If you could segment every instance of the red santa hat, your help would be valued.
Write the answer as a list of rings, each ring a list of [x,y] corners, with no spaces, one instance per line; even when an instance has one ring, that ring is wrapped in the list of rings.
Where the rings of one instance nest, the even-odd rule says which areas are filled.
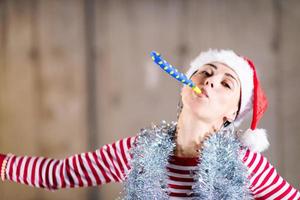
[[[252,110],[252,120],[250,128],[240,135],[239,140],[246,146],[255,151],[261,152],[268,148],[269,144],[267,137],[266,130],[262,129],[257,129],[257,125],[266,110],[268,104],[266,96],[260,85],[254,64],[251,60],[245,57],[240,56],[231,50],[223,50],[209,49],[208,51],[200,53],[191,63],[191,66],[186,73],[189,79],[193,74],[195,72],[206,64],[213,62],[218,62],[222,63],[226,65],[235,71],[239,78],[241,85],[241,93],[240,106],[238,114],[234,122],[235,125],[239,125],[249,112]]]

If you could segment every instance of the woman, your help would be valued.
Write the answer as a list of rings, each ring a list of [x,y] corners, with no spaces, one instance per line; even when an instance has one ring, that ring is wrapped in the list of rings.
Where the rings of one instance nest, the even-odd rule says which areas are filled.
[[[182,102],[177,122],[169,124],[164,123],[141,131],[137,136],[126,138],[105,146],[95,151],[72,156],[63,160],[57,160],[39,157],[25,157],[8,154],[0,156],[1,172],[1,180],[7,180],[52,190],[64,188],[82,187],[100,185],[111,182],[124,182],[124,199],[300,199],[299,192],[278,175],[272,165],[258,152],[267,148],[268,144],[264,131],[255,128],[266,108],[267,102],[256,75],[255,68],[251,60],[239,56],[230,50],[210,50],[200,54],[192,63],[186,75],[202,90],[202,94],[196,94],[190,87],[184,86],[181,91],[181,98]],[[251,110],[253,110],[251,128],[242,134],[233,130]]]

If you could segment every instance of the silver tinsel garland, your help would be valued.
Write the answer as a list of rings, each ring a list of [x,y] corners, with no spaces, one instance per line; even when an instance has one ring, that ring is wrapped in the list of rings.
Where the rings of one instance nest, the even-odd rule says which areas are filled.
[[[238,155],[241,148],[239,141],[235,138],[233,126],[222,129],[210,137],[203,143],[204,147],[199,158],[200,161],[194,177],[196,181],[193,187],[193,199],[212,200],[237,200],[252,199],[249,189],[249,182],[247,178],[248,174],[246,169]],[[166,166],[170,155],[172,155],[175,145],[174,135],[176,128],[176,122],[168,124],[165,122],[158,126],[153,125],[151,128],[141,130],[136,141],[135,146],[130,150],[133,158],[130,162],[132,168],[127,177],[124,183],[123,195],[122,199],[127,200],[160,200],[169,199],[168,191]]]
[[[239,152],[241,150],[241,145],[234,133],[234,127],[231,125],[225,128],[213,135],[203,143],[203,149],[200,158],[201,160],[198,166],[199,171],[195,175],[196,183],[193,188],[193,191],[196,197],[193,199],[217,200],[237,200],[252,199],[249,189],[249,180],[247,179],[248,173],[245,165],[244,165],[239,157]]]

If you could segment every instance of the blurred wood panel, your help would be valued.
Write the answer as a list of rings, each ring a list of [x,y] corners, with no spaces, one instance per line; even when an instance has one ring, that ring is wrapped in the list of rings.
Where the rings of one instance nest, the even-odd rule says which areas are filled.
[[[87,151],[86,110],[86,88],[85,62],[83,10],[83,1],[7,1],[7,16],[6,23],[8,27],[5,31],[7,35],[5,57],[6,61],[5,72],[5,87],[2,93],[5,97],[6,104],[2,107],[6,111],[1,131],[7,135],[2,141],[6,150],[21,155],[34,155],[61,158],[80,152]],[[9,185],[9,189],[3,188],[6,199],[86,199],[86,190],[64,190],[54,193],[47,192],[15,184]]]
[[[36,138],[39,118],[38,120],[36,102],[37,104],[37,98],[35,78],[35,63],[32,56],[33,44],[32,31],[32,2],[16,1],[6,1],[1,3],[5,11],[3,18],[4,27],[1,31],[1,35],[5,36],[3,43],[3,54],[5,57],[2,62],[1,72],[1,97],[2,101],[1,108],[1,151],[15,153],[19,155],[30,154],[35,154],[37,149]],[[35,199],[37,191],[21,185],[7,183],[1,184],[1,199],[18,199],[23,196],[28,199]]]
[[[300,185],[300,175],[299,171],[300,167],[300,161],[299,157],[300,149],[299,143],[300,141],[300,131],[299,114],[300,110],[299,103],[300,96],[299,89],[299,79],[300,75],[299,60],[299,48],[300,40],[299,36],[300,32],[300,4],[298,0],[281,1],[282,13],[282,17],[281,42],[281,46],[277,61],[282,73],[279,78],[278,81],[282,82],[284,86],[282,89],[281,94],[281,119],[284,119],[279,123],[282,123],[281,144],[283,153],[280,159],[282,160],[283,176],[285,177],[299,189]]]

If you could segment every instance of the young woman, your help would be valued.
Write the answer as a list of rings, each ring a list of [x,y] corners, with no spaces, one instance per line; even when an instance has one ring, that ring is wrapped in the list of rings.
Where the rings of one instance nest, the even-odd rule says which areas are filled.
[[[267,106],[267,101],[259,83],[253,63],[249,59],[239,56],[231,50],[209,50],[200,54],[192,63],[186,74],[201,90],[202,94],[196,94],[190,87],[184,86],[181,91],[181,103],[178,121],[169,124],[165,123],[142,130],[137,136],[122,139],[112,144],[106,145],[95,151],[72,156],[62,160],[58,160],[40,157],[15,156],[11,154],[0,155],[1,177],[3,181],[8,180],[36,187],[45,188],[50,190],[101,185],[110,182],[124,182],[123,199],[300,199],[300,193],[283,179],[274,168],[260,152],[268,147],[268,143],[264,130],[255,128]],[[252,109],[252,119],[251,128],[242,134],[233,130]]]

